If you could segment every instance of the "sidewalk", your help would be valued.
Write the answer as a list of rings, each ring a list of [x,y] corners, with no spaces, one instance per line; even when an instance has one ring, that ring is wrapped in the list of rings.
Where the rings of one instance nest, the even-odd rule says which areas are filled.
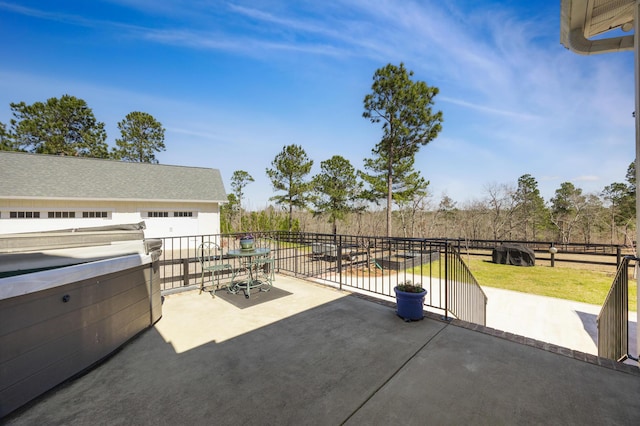
[[[587,353],[597,355],[597,317],[602,307],[568,300],[487,287],[482,287],[488,297],[487,312],[487,327],[498,329]],[[629,312],[629,353],[638,355],[637,346],[637,312]]]

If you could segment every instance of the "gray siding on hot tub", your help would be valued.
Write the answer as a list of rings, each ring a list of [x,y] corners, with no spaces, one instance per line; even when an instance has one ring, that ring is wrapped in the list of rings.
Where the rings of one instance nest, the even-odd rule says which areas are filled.
[[[138,265],[99,276],[95,276],[0,300],[0,417],[4,416],[43,393],[86,369],[111,353],[130,339],[157,321],[161,316],[161,300],[157,261]]]

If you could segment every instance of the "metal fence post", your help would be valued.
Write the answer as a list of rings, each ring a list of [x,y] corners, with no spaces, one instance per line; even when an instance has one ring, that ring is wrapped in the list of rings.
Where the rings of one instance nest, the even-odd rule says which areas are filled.
[[[445,314],[444,319],[448,321],[449,320],[448,316],[449,306],[448,307],[449,299],[449,293],[448,295],[449,289],[448,281],[449,275],[448,260],[449,254],[449,244],[448,240],[445,240],[445,256],[444,267],[445,275],[444,279],[445,283],[445,310],[444,308]]]
[[[339,284],[341,291],[342,289],[342,247],[343,243],[342,239],[342,235],[340,235],[338,240],[337,251],[337,262],[338,272]]]
[[[182,259],[183,267],[183,286],[188,286],[189,284],[189,260],[188,258],[184,258]]]

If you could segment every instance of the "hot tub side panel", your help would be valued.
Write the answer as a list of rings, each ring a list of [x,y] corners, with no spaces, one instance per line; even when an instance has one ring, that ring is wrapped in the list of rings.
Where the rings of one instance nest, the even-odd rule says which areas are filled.
[[[34,398],[86,369],[111,353],[130,339],[159,319],[161,315],[161,301],[158,274],[153,272],[154,264],[145,264],[137,267],[21,296],[0,300],[0,385],[0,418]]]
[[[147,287],[149,290],[150,322],[149,326],[154,324],[162,317],[162,301],[160,279],[160,272],[159,263],[156,259],[149,267],[148,274],[144,276],[147,281]]]

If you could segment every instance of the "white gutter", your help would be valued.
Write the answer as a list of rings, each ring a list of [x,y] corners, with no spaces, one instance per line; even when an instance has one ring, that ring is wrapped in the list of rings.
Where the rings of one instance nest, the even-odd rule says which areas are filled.
[[[634,50],[634,42],[635,34],[626,36],[593,40],[589,40],[583,36],[582,28],[577,28],[572,30],[568,34],[567,43],[562,43],[567,47],[574,52],[579,54],[588,55],[614,52],[629,51]]]
[[[567,48],[578,54],[588,55],[615,52],[630,51],[634,50],[634,35],[622,36],[596,39],[592,40],[585,37],[585,32],[589,14],[587,9],[590,4],[587,0],[561,0],[560,42]]]

